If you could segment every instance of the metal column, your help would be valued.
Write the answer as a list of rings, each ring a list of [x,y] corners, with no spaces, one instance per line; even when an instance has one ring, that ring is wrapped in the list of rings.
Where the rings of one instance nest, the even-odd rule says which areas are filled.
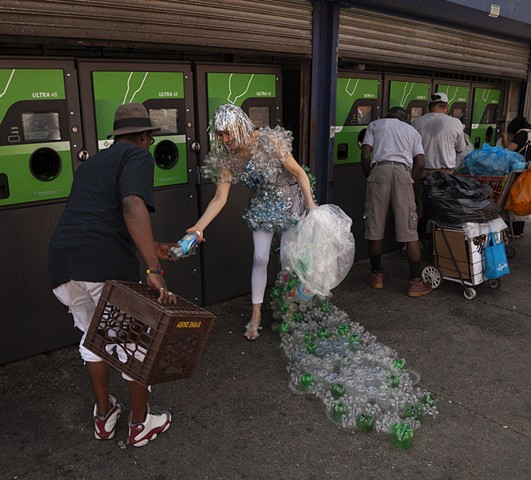
[[[337,61],[338,38],[339,32],[339,3],[331,0],[314,0],[314,30],[311,79],[312,79],[310,105],[310,168],[317,177],[316,194],[317,200],[321,203],[330,203],[332,196],[332,183],[334,162],[333,139],[332,130],[335,120]]]

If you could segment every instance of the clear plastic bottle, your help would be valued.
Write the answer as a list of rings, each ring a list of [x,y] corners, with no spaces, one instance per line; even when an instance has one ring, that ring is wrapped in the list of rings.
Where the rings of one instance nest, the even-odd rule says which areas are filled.
[[[197,239],[195,235],[190,232],[180,239],[175,247],[171,247],[168,254],[171,259],[177,260],[194,254],[197,243]]]

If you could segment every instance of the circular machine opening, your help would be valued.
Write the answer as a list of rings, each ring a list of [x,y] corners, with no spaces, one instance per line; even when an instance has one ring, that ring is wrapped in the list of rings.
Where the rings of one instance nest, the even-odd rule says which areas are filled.
[[[29,163],[30,170],[32,174],[37,180],[45,182],[55,179],[59,174],[61,170],[61,159],[58,153],[54,150],[47,147],[37,149],[33,152],[30,158]]]
[[[157,144],[154,150],[154,159],[156,164],[162,169],[167,170],[173,168],[177,164],[179,153],[177,145],[173,141],[167,140],[163,140]]]
[[[489,126],[487,129],[485,136],[485,139],[487,143],[490,143],[492,139],[494,134],[494,130],[492,126]]]

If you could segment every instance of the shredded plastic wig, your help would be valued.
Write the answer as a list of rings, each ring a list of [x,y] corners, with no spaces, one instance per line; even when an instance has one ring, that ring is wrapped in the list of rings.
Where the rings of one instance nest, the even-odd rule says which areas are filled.
[[[219,137],[219,133],[224,131],[228,132],[231,138],[239,145],[247,145],[250,141],[251,135],[255,127],[245,112],[239,107],[232,104],[223,104],[216,109],[212,118],[209,123],[208,130],[211,148],[217,152],[226,150],[226,147]]]

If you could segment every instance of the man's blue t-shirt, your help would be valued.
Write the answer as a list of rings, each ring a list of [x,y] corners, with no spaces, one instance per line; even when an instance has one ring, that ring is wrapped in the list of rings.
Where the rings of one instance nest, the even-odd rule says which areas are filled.
[[[126,142],[119,142],[109,148],[90,158],[80,166],[75,175],[69,199],[49,246],[49,270],[51,283],[53,288],[72,280],[99,282],[111,280],[139,281],[139,265],[136,255],[136,249],[125,224],[122,207],[122,199],[129,195],[136,195],[142,198],[149,211],[154,212],[153,190],[154,170],[153,159],[149,151]]]

